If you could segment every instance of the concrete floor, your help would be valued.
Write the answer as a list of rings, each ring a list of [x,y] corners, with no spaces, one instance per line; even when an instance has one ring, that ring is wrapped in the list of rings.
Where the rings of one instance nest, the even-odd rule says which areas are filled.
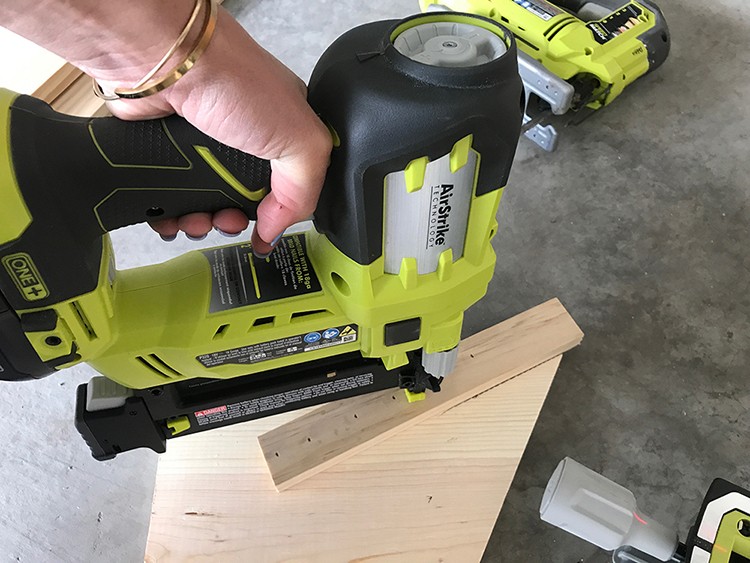
[[[742,0],[659,0],[672,31],[673,50],[664,67],[637,83],[611,106],[576,127],[565,128],[559,150],[551,156],[522,140],[501,213],[501,231],[495,242],[500,260],[488,297],[466,316],[467,335],[553,296],[559,297],[587,334],[582,346],[566,355],[484,556],[486,562],[607,562],[604,552],[538,521],[538,507],[545,483],[558,461],[568,455],[634,490],[643,511],[685,533],[711,480],[717,475],[750,486],[750,469],[746,463],[750,431],[750,232],[748,133],[750,118],[743,95],[750,90],[750,10]],[[102,465],[91,460],[72,423],[74,385],[92,375],[85,367],[40,382],[3,386],[0,401],[4,421],[0,433],[0,561],[140,561],[143,557],[156,459],[150,452],[134,452]],[[317,2],[227,0],[226,4],[259,41],[305,79],[323,48],[342,32],[360,22],[406,15],[417,10],[416,0]],[[195,246],[183,240],[165,246],[142,227],[115,233],[120,268],[155,262]],[[223,242],[213,235],[204,245]]]

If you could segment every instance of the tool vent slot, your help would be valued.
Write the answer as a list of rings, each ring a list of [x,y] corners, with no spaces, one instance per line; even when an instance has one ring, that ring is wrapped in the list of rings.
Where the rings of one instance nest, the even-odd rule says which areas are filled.
[[[155,354],[150,354],[146,357],[139,355],[136,359],[139,363],[152,372],[161,377],[171,380],[177,378],[182,377],[182,374],[170,366]]]
[[[322,318],[332,316],[332,313],[326,309],[320,309],[316,310],[313,310],[296,312],[292,314],[291,318],[291,322],[297,322],[306,320],[310,320],[313,318]]]
[[[78,323],[85,333],[89,341],[97,339],[97,335],[93,327],[89,321],[83,310],[78,302],[74,300],[70,305],[71,310]]]
[[[213,337],[213,340],[217,340],[223,338],[225,335],[230,325],[228,324],[224,324],[219,327],[216,331]]]
[[[549,41],[556,35],[559,30],[568,25],[579,20],[571,16],[569,16],[558,21],[542,33],[547,39]]]
[[[275,316],[269,316],[267,317],[262,317],[255,319],[251,328],[254,328],[271,324],[273,324],[275,320]]]

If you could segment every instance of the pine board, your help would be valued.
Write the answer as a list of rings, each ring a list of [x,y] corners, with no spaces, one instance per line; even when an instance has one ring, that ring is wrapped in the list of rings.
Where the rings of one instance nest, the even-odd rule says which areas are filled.
[[[150,563],[196,561],[245,562],[359,562],[398,563],[443,562],[470,563],[480,559],[558,365],[559,356],[501,384],[475,398],[396,435],[307,480],[303,485],[281,493],[276,492],[257,442],[257,436],[300,415],[292,413],[173,440],[159,462],[146,559]]]
[[[428,393],[424,401],[408,405],[403,393],[387,390],[325,405],[304,416],[262,435],[259,439],[273,480],[279,490],[284,490],[360,451],[430,417],[435,416],[476,395],[558,355],[579,344],[584,335],[558,300],[553,299],[471,337],[462,342],[455,371],[450,374],[439,394]]]

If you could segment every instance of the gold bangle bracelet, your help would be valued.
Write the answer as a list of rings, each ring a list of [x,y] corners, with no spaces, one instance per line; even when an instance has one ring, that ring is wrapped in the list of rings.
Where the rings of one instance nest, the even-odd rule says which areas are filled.
[[[93,79],[93,90],[98,97],[107,101],[122,99],[137,99],[157,94],[175,83],[192,68],[208,46],[215,30],[217,21],[218,11],[217,3],[213,0],[196,0],[195,7],[185,27],[177,40],[160,62],[143,78],[131,88],[116,88],[112,95],[105,94],[99,84]],[[207,9],[202,28],[194,46],[183,62],[173,68],[162,77],[157,79],[153,78],[169,60],[184,41],[190,32],[203,6]]]

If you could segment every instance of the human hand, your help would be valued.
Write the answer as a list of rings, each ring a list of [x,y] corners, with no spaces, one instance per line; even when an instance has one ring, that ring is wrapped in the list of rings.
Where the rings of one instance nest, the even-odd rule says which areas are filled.
[[[282,64],[258,45],[226,11],[220,10],[217,28],[208,48],[193,68],[173,86],[156,95],[136,100],[118,100],[107,103],[114,116],[129,120],[156,118],[176,112],[202,131],[224,144],[271,161],[271,191],[259,205],[252,240],[254,252],[261,256],[269,254],[286,228],[309,217],[314,211],[328,164],[332,143],[330,133],[307,104],[305,84]],[[227,234],[237,234],[248,227],[248,219],[239,209],[226,209],[214,214],[197,213],[153,223],[152,228],[168,241],[181,231],[193,239],[203,238],[213,228]],[[126,85],[115,81],[116,71],[89,70],[105,89]]]

